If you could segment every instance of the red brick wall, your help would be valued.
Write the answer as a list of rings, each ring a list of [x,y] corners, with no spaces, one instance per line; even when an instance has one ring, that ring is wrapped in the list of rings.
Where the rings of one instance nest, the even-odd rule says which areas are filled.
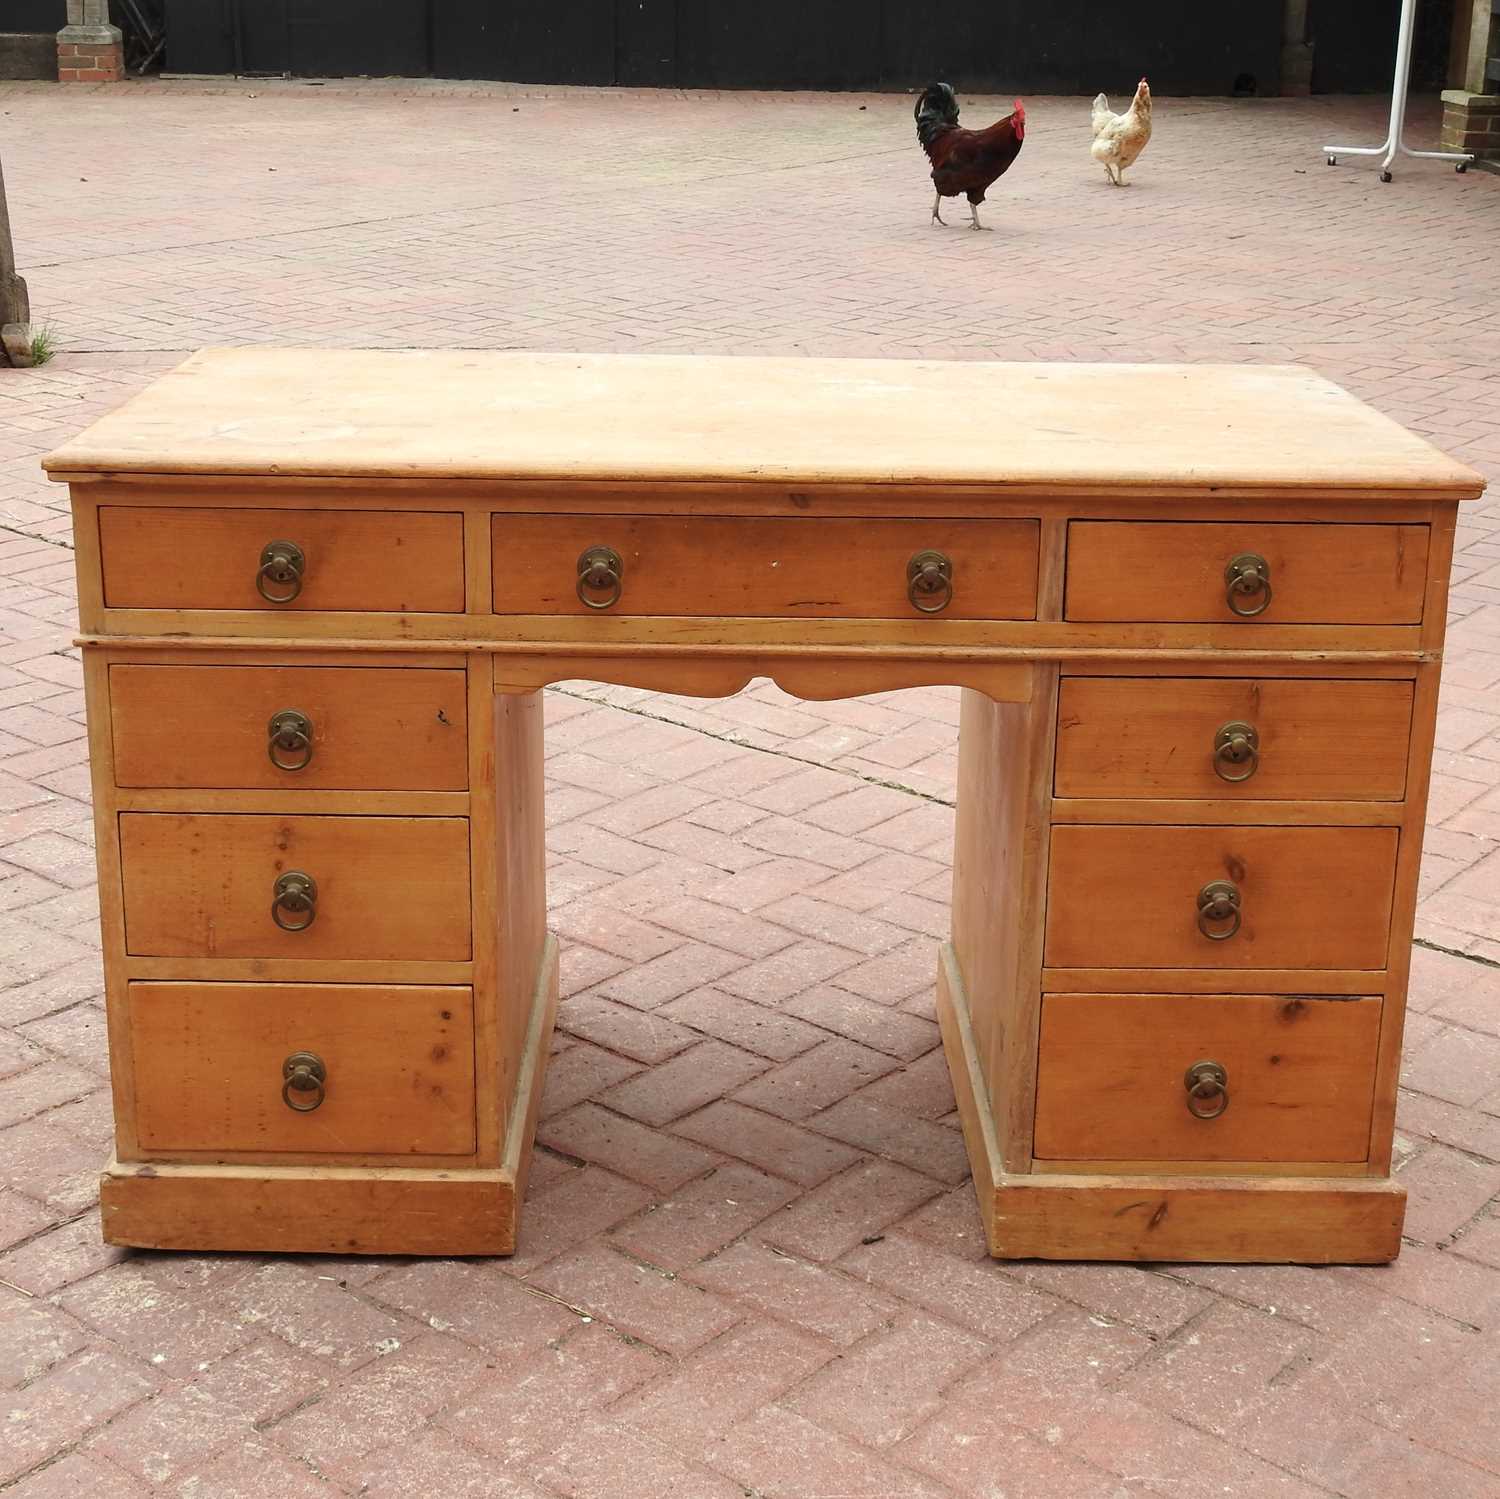
[[[1453,97],[1458,91],[1445,92],[1441,144],[1444,149],[1468,152],[1485,161],[1500,161],[1500,95],[1467,95],[1463,103]]]
[[[118,44],[76,43],[59,42],[58,47],[58,78],[60,82],[103,82],[119,80],[123,75],[122,47]]]

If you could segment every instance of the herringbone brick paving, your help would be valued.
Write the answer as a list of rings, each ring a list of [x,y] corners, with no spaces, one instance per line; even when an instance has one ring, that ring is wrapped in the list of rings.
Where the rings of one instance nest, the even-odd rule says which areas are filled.
[[[20,266],[65,352],[47,368],[0,376],[0,1404],[0,1489],[15,1496],[466,1495],[500,1499],[839,1499],[1156,1495],[1500,1495],[1500,818],[1500,496],[1466,510],[1457,554],[1398,1147],[1412,1203],[1402,1259],[1382,1270],[994,1264],[985,1259],[931,1005],[934,943],[947,924],[957,695],[933,689],[829,705],[799,703],[763,683],[722,704],[574,683],[548,693],[550,901],[564,944],[564,1001],[520,1253],[508,1262],[409,1262],[130,1255],[100,1245],[93,1179],[110,1134],[85,751],[65,494],[42,483],[36,457],[198,345],[241,343],[1307,362],[1500,479],[1500,183],[1407,165],[1387,188],[1361,163],[1325,169],[1319,143],[1381,134],[1379,101],[1158,101],[1158,137],[1121,193],[1086,158],[1083,100],[1030,100],[1027,151],[986,210],[994,234],[933,230],[906,99],[873,96],[669,95],[452,85],[164,83],[113,87],[0,86],[0,131]]]

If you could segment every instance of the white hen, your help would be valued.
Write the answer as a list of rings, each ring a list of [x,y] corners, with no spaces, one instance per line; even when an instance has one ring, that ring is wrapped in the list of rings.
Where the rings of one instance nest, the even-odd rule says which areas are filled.
[[[1129,109],[1123,116],[1112,113],[1109,108],[1107,96],[1100,92],[1092,106],[1092,157],[1103,165],[1113,185],[1123,185],[1123,171],[1135,162],[1150,139],[1152,131],[1152,101],[1147,79],[1141,78]]]

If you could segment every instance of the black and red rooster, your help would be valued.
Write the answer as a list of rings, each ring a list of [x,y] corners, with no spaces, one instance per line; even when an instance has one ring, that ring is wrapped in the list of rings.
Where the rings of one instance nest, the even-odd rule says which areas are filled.
[[[977,207],[985,198],[987,189],[1007,171],[1020,152],[1024,139],[1026,118],[1024,104],[1017,98],[1012,114],[983,130],[971,130],[959,127],[959,109],[954,89],[946,83],[933,83],[922,92],[914,109],[918,138],[932,165],[932,179],[937,193],[932,212],[933,221],[944,225],[940,212],[941,198],[965,194],[970,204],[973,230],[982,230]]]

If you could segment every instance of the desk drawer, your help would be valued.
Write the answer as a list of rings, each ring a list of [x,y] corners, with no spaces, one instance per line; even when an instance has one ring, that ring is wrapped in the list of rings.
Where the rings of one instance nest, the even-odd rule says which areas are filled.
[[[1065,617],[1073,621],[1262,623],[1415,624],[1422,619],[1429,528],[1412,524],[1321,524],[1234,522],[1090,522],[1069,525]],[[1242,573],[1242,591],[1232,591],[1226,570],[1239,558],[1256,558],[1264,566],[1262,583],[1249,570]]]
[[[595,613],[580,597],[580,559],[593,549],[608,549],[618,560],[618,590],[607,567],[582,592],[599,611],[623,615],[921,618],[925,612],[944,619],[1031,619],[1036,611],[1039,522],[1029,520],[754,519],[696,516],[579,516],[496,515],[493,524],[495,612],[502,614]],[[935,551],[948,566],[952,597],[938,572],[931,573],[932,590],[914,595],[927,609],[914,604],[910,574],[914,559]]]
[[[468,988],[341,985],[257,985],[136,982],[129,986],[130,1032],[139,1143],[148,1152],[210,1151],[422,1155],[470,1154],[475,1148],[475,1093],[472,994]],[[301,1070],[287,1060],[307,1052]]]
[[[305,668],[278,666],[114,665],[109,669],[115,780],[121,787],[259,789],[464,790],[467,784],[466,673],[458,669]]]
[[[1399,830],[1385,827],[1137,826],[1055,826],[1052,831],[1044,960],[1048,966],[1074,968],[1384,969]],[[1211,885],[1232,886],[1223,896],[1234,904],[1201,906]]]
[[[1380,998],[1332,999],[1304,996],[1057,995],[1043,1000],[1039,1048],[1034,1152],[1038,1158],[1087,1161],[1222,1161],[1357,1162],[1367,1158],[1381,1009]],[[1222,1082],[1204,1067],[1193,1074],[1197,1097],[1189,1097],[1188,1070],[1205,1061],[1222,1069]]]
[[[109,607],[214,610],[416,612],[462,612],[465,606],[462,519],[458,514],[381,511],[123,507],[105,506],[98,511],[104,600]],[[290,543],[293,550],[283,547],[268,555],[274,543]]]
[[[1404,793],[1414,688],[1409,681],[1120,678],[1065,678],[1060,689],[1055,788],[1058,797],[1279,800],[1400,800]]]
[[[463,818],[222,815],[129,813],[119,817],[127,953],[155,957],[467,961],[471,957],[468,822]],[[312,877],[311,922],[298,931],[281,928],[308,922],[309,907],[290,878],[296,873]]]

